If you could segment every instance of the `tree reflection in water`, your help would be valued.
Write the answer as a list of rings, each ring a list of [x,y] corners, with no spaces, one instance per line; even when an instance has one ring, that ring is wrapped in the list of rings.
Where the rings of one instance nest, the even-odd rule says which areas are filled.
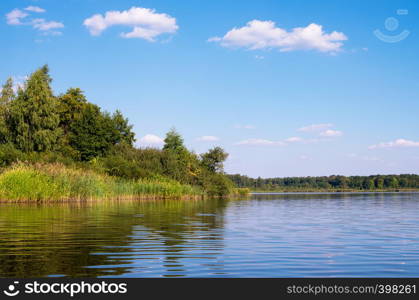
[[[132,276],[141,277],[143,272],[146,277],[150,272],[166,276],[180,276],[186,272],[181,261],[190,257],[215,259],[215,253],[223,247],[222,233],[223,221],[223,211],[226,206],[226,200],[177,200],[163,201],[129,201],[76,204],[50,204],[34,205],[0,204],[0,277],[30,277],[53,276],[87,277],[106,276]],[[202,238],[207,241],[205,245],[195,243]],[[187,258],[184,252],[188,252]]]

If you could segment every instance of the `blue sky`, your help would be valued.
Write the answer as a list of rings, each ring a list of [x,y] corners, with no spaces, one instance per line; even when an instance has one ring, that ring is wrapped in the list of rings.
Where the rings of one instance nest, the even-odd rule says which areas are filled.
[[[0,2],[0,11],[3,17],[0,23],[0,79],[3,83],[10,75],[20,81],[39,66],[49,64],[56,93],[62,93],[69,87],[79,87],[84,90],[89,100],[110,111],[120,109],[134,125],[139,145],[159,145],[160,138],[174,125],[184,136],[187,146],[200,153],[215,145],[221,145],[231,154],[225,166],[227,172],[266,177],[280,176],[351,175],[419,173],[419,62],[417,58],[419,51],[419,3],[415,1],[308,1],[235,1],[231,0],[191,1],[72,0],[66,1],[42,0],[9,0]]]

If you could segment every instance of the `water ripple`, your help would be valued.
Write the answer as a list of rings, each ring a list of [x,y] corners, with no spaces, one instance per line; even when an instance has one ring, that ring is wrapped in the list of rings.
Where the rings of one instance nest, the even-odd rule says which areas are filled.
[[[78,205],[24,205],[2,204],[0,208],[0,277],[74,276],[79,277],[415,277],[419,276],[419,194],[412,193],[362,194],[259,194],[249,199],[237,200],[169,201],[113,202]]]

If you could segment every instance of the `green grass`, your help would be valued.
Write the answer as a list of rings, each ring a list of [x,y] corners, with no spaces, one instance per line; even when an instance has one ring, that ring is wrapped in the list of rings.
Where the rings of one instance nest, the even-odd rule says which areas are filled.
[[[233,194],[237,196],[246,196],[250,195],[251,192],[249,188],[236,188],[233,190]]]
[[[156,178],[144,180],[132,181],[125,180],[93,172],[89,170],[70,168],[60,164],[28,164],[18,163],[4,170],[0,175],[0,201],[60,201],[102,199],[139,198],[162,198],[166,199],[194,197],[202,197],[204,194],[201,189],[192,186],[180,184],[181,183],[165,178]]]

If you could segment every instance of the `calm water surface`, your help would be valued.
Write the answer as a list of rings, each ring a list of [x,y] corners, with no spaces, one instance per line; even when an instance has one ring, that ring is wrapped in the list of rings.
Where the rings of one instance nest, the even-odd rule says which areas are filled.
[[[84,204],[25,205],[0,204],[0,277],[76,276],[93,277],[322,277],[419,277],[419,193],[341,194],[258,194],[242,200],[164,201],[121,202]]]

